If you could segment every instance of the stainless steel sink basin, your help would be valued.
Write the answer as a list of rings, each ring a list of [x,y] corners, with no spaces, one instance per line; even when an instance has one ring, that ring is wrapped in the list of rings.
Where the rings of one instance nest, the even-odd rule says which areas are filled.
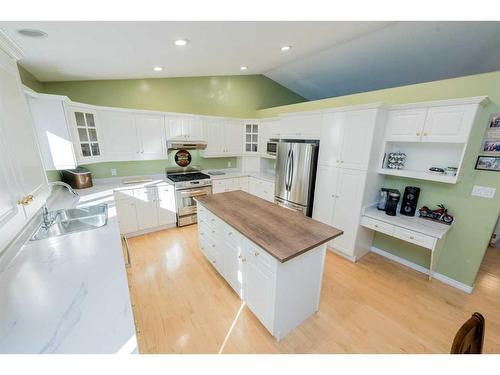
[[[34,241],[52,237],[61,236],[67,234],[94,229],[106,225],[108,217],[107,208],[106,204],[78,208],[54,211],[49,214],[55,220],[48,228],[42,223],[30,240]]]

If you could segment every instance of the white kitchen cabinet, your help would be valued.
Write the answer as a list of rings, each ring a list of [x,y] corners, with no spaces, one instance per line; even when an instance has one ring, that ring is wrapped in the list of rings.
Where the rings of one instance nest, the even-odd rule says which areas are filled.
[[[103,161],[103,142],[97,111],[94,110],[85,106],[82,107],[71,105],[66,107],[70,123],[70,128],[74,145],[76,157],[79,163],[89,163]]]
[[[10,51],[8,41],[0,40],[0,147],[0,179],[1,183],[0,188],[0,253],[4,250],[5,246],[21,231],[23,227],[35,214],[45,202],[49,192],[45,173],[42,163],[31,116],[26,98],[23,91],[16,61],[13,54],[9,54],[4,51]]]
[[[238,190],[242,190],[266,200],[274,203],[274,183],[249,176],[242,176],[244,177],[231,178],[217,179],[213,180],[212,190],[213,194],[232,191]]]
[[[165,183],[160,183],[157,185],[148,187],[117,190],[114,193],[115,202],[117,209],[117,215],[121,234],[125,234],[129,236],[137,235],[169,227],[176,226],[176,220],[175,193],[173,185]]]
[[[373,133],[377,124],[378,109],[366,109],[364,110],[341,111],[324,114],[321,129],[319,164],[353,169],[366,170],[371,156],[373,139]]]
[[[335,197],[337,192],[338,177],[340,168],[318,165],[317,171],[315,189],[314,213],[313,218],[326,224],[331,224],[334,210]]]
[[[166,141],[164,123],[164,116],[159,115],[139,114],[135,114],[135,123],[140,154],[140,158],[144,160],[153,160],[165,158],[166,154]]]
[[[387,140],[396,141],[400,141],[415,142],[420,140],[424,125],[427,113],[427,109],[423,108],[418,108],[416,109],[411,109],[395,110],[389,111],[387,123],[386,138]]]
[[[243,125],[243,139],[244,143],[243,152],[247,154],[255,154],[261,152],[259,145],[260,139],[260,125],[259,121],[253,120],[246,120]]]
[[[100,128],[102,136],[106,160],[110,161],[131,160],[136,159],[140,153],[136,130],[134,114],[130,112],[112,111],[99,111],[98,115],[100,122]]]
[[[76,167],[77,163],[74,148],[66,115],[65,106],[63,99],[54,95],[34,94],[29,93],[27,98],[34,124],[43,164],[45,170],[51,170],[72,169]]]
[[[432,107],[428,109],[427,115],[422,134],[422,141],[427,142],[465,143],[467,142],[477,109],[477,105],[471,104],[466,105],[462,105],[438,107]]]
[[[260,149],[260,153],[267,156],[267,144],[270,139],[280,139],[280,124],[279,119],[272,118],[270,119],[264,119],[260,121],[260,140],[259,145]]]
[[[207,143],[207,148],[199,153],[203,157],[217,157],[238,156],[242,154],[243,145],[242,140],[242,132],[243,130],[241,121],[237,120],[224,119],[220,118],[205,118],[203,121],[203,138]]]
[[[280,119],[280,138],[292,138],[302,139],[306,138],[311,139],[318,139],[321,132],[322,120],[323,114],[319,113],[293,113],[295,114],[283,115]]]
[[[115,203],[118,222],[121,234],[125,234],[137,232],[139,229],[139,225],[137,215],[136,206],[136,202],[134,198],[129,199],[117,200],[115,194]]]
[[[274,183],[266,181],[253,177],[249,177],[249,193],[274,203],[274,187],[275,187]]]
[[[255,252],[259,249],[249,242],[243,249],[242,255],[243,267],[242,271],[244,279],[242,292],[244,301],[253,313],[255,314],[268,330],[272,330],[272,319],[274,303],[275,272],[272,271],[259,262],[258,257],[255,256]]]
[[[338,181],[335,196],[333,214],[331,225],[344,231],[344,234],[333,240],[333,247],[353,257],[355,256],[355,242],[360,220],[360,214],[362,207],[362,201],[359,199],[363,194],[366,176],[366,172],[357,170],[339,169]]]
[[[194,141],[198,141],[203,140],[203,128],[202,119],[197,116],[187,116],[168,115],[166,120],[167,138],[169,140]]]

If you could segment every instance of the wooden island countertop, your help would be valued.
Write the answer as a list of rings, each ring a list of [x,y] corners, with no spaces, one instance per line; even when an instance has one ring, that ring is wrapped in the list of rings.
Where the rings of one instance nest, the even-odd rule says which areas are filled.
[[[242,191],[234,191],[194,198],[207,209],[278,260],[283,263],[303,253],[329,241],[343,234],[343,231],[304,216],[300,213],[282,207]]]

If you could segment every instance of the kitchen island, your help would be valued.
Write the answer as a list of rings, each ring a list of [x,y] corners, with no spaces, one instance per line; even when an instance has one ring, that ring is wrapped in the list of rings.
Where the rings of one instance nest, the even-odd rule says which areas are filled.
[[[201,251],[267,329],[279,341],[319,309],[320,295],[326,246],[327,242],[341,235],[342,231],[304,216],[297,212],[286,209],[241,191],[235,191],[197,198],[198,206],[198,231]]]

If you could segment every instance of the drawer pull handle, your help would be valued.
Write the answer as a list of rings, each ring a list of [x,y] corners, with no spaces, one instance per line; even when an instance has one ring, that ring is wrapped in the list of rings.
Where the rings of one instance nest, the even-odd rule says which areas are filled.
[[[380,226],[377,224],[375,224],[374,227],[378,228]]]
[[[216,262],[216,260],[214,260],[211,262],[215,264]]]
[[[241,260],[243,261],[241,262],[246,262],[246,258],[243,257]]]
[[[216,247],[214,243],[212,246],[214,249]]]
[[[414,239],[414,236],[409,236],[410,239]]]

